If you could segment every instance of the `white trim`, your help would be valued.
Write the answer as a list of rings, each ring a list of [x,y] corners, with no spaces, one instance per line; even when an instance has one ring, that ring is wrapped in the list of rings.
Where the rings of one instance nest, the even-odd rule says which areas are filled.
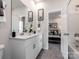
[[[47,12],[49,13],[53,12],[57,12],[60,11],[61,13],[62,9],[56,9],[58,10],[54,10]]]

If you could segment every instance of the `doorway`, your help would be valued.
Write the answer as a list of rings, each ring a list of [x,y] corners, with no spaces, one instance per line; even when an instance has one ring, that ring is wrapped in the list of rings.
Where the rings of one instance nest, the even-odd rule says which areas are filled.
[[[55,10],[57,11],[49,12],[48,16],[49,14],[48,18],[49,16],[49,22],[48,29],[49,27],[48,33],[48,37],[49,47],[49,51],[55,51],[53,52],[51,53],[55,53],[50,55],[54,57],[54,59],[63,59],[61,52],[61,27],[62,29],[61,24],[62,20],[61,15],[61,10]]]
[[[61,16],[61,11],[59,9],[58,11],[50,12],[49,13],[49,34],[48,32],[49,43],[57,44],[61,44],[61,18],[60,14]]]
[[[38,59],[63,59],[63,57],[61,51],[61,20],[62,22],[61,17],[61,10],[56,11],[50,12],[48,13],[49,17],[48,15],[49,21],[49,29],[48,33],[49,31],[48,36],[49,34],[48,39],[49,43],[48,41],[49,49],[47,50],[45,50],[41,52],[37,58]]]

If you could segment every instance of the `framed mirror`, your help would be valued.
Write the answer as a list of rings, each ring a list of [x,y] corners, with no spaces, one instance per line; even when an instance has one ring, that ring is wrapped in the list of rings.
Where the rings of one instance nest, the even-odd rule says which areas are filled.
[[[43,21],[44,19],[44,9],[38,9],[38,21]]]
[[[21,35],[23,33],[27,33],[31,30],[29,29],[32,29],[33,26],[32,25],[33,17],[33,13],[31,9],[24,4],[23,3],[22,1],[18,0],[12,0],[12,34],[15,33],[17,35]]]
[[[32,11],[28,11],[28,22],[32,22],[33,20],[33,12]]]

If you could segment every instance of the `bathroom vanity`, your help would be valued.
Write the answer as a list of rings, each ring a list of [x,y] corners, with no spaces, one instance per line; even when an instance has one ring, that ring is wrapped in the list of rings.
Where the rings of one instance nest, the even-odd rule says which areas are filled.
[[[36,11],[32,10],[34,9],[29,7],[31,6],[26,5],[23,1],[19,0],[12,0],[12,23],[11,21],[12,25],[11,31],[12,33],[12,39],[11,37],[9,41],[10,41],[11,58],[12,59],[36,59],[36,58],[41,50],[42,50],[42,34],[40,34],[40,31],[38,34],[37,27],[37,25],[36,27],[37,23],[34,23],[37,21],[33,19],[37,19],[35,18],[37,17],[32,15],[36,15]]]
[[[42,50],[42,35],[40,34],[33,34],[29,35],[21,35],[14,37],[16,38],[12,38],[10,39],[11,51],[11,59],[36,59],[36,58],[41,50]]]

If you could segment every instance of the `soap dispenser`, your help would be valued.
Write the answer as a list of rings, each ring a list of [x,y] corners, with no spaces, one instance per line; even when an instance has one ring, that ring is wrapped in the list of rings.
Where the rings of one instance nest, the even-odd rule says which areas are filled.
[[[13,29],[12,36],[12,37],[16,37],[16,33]]]

